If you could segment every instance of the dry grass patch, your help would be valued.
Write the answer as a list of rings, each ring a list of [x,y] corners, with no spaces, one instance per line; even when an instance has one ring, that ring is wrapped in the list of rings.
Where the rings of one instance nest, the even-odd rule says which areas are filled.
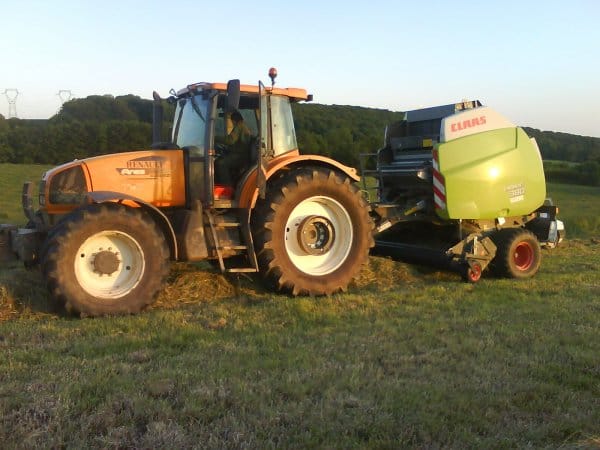
[[[422,282],[422,276],[416,266],[401,262],[395,261],[389,258],[370,256],[366,264],[353,284],[354,288],[382,291],[387,291],[391,289],[395,289],[398,285],[411,286],[418,282]]]
[[[205,302],[224,299],[236,295],[235,279],[229,278],[213,269],[201,265],[184,263],[172,264],[170,275],[166,285],[159,295],[157,300],[153,307],[166,309],[178,307],[184,304]]]

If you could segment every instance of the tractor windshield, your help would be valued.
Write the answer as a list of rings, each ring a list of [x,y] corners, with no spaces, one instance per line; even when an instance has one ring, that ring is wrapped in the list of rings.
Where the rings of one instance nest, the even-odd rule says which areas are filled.
[[[270,96],[272,130],[272,134],[274,154],[277,155],[285,153],[291,150],[297,149],[297,144],[293,118],[290,102],[287,97],[277,96]]]
[[[203,153],[205,146],[206,127],[207,123],[209,101],[201,95],[192,96],[180,99],[177,103],[174,119],[173,137],[172,141],[180,147],[192,146],[197,148],[198,152]]]

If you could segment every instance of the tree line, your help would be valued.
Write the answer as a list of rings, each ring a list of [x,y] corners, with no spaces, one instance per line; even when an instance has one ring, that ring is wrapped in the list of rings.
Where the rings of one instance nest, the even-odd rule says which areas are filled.
[[[47,120],[34,120],[6,119],[0,115],[0,162],[53,164],[108,153],[148,148],[151,143],[152,101],[131,95],[114,97],[109,95],[101,96],[97,95],[64,103],[59,113]],[[402,119],[402,113],[385,110],[350,106],[311,104],[302,103],[293,105],[298,143],[303,152],[330,156],[350,166],[359,167],[359,154],[374,151],[382,146],[384,129],[387,124]],[[549,180],[600,185],[600,138],[590,137],[525,128],[526,132],[537,140],[543,159],[571,162],[580,164],[552,165],[547,167],[546,174]],[[165,111],[165,118],[172,116],[172,111]]]
[[[22,163],[57,164],[68,161],[108,153],[149,148],[151,137],[152,108],[150,100],[144,100],[136,96],[129,95],[115,98],[111,96],[91,96],[84,99],[77,99],[65,103],[58,114],[47,120],[27,120],[11,119],[7,120],[0,116],[0,162]]]

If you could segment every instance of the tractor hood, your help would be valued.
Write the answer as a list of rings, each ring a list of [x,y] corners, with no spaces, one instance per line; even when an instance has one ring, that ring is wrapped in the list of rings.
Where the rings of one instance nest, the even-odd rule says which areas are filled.
[[[118,192],[132,196],[161,207],[185,205],[185,186],[183,162],[183,152],[179,150],[145,150],[140,151],[112,154],[78,160],[53,168],[45,173],[42,181],[40,201],[44,200],[48,208],[80,204],[85,201],[88,192],[109,191]]]

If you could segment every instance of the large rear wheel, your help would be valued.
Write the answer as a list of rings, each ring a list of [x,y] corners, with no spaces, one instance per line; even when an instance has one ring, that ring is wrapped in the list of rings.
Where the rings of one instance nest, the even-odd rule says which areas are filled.
[[[268,188],[266,199],[258,203],[252,219],[253,233],[261,272],[268,282],[278,289],[287,291],[293,294],[325,295],[346,289],[367,259],[370,247],[374,245],[372,234],[373,225],[369,215],[368,205],[356,187],[347,176],[325,168],[304,168],[292,170]]]
[[[539,242],[533,233],[527,230],[520,228],[514,228],[499,230],[492,238],[497,248],[497,252],[492,264],[493,271],[498,275],[515,278],[528,278],[534,276],[539,270],[541,263],[541,251]]]
[[[139,210],[114,204],[95,204],[79,209],[70,215],[49,238],[41,265],[54,301],[65,306],[68,311],[92,316],[121,314],[138,312],[154,300],[169,270],[169,252],[163,235],[152,219]]]

